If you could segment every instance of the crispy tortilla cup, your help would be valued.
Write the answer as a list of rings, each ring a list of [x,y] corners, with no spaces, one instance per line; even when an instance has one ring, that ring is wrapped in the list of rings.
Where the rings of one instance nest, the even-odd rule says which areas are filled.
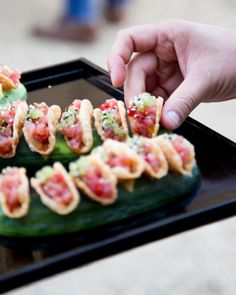
[[[184,175],[190,175],[192,172],[192,170],[196,163],[194,146],[187,140],[183,137],[176,134],[166,134],[168,133],[161,135],[156,137],[155,140],[161,147],[165,155],[169,165],[170,170],[180,173]]]
[[[112,172],[108,165],[107,165],[96,155],[88,155],[90,156],[85,156],[74,162],[70,163],[69,169],[72,177],[77,187],[83,191],[89,198],[102,204],[103,205],[107,205],[111,204],[115,202],[117,198],[117,187],[116,189],[117,180],[116,176]]]
[[[117,100],[113,98],[105,101],[99,108],[94,109],[93,114],[95,122],[95,126],[98,133],[103,141],[107,139],[115,139],[119,141],[125,141],[128,137],[128,130],[126,118],[126,113],[123,101]]]
[[[138,136],[134,136],[133,138],[129,138],[127,142],[127,143],[131,149],[132,149],[143,159],[144,163],[145,171],[144,169],[145,174],[152,178],[159,179],[167,175],[168,171],[168,163],[162,150],[158,143],[155,140],[155,138],[149,138]]]
[[[19,142],[19,140],[22,134],[22,130],[25,116],[27,112],[27,103],[22,101],[15,101],[17,102],[9,103],[4,104],[6,105],[0,106],[0,110],[4,112],[4,107],[5,109],[14,108],[15,110],[15,115],[13,119],[12,134],[12,136],[8,137],[4,137],[0,135],[0,157],[6,158],[10,158],[14,156],[15,156],[17,146]],[[0,121],[0,126],[1,130],[7,127],[6,122],[4,119],[1,123]],[[4,140],[4,144],[1,144],[1,141],[2,140]]]
[[[151,138],[157,135],[160,126],[159,121],[160,123],[162,109],[164,100],[161,96],[157,98],[148,93],[144,92],[135,97],[129,101],[129,104],[127,112],[130,125],[133,134]]]
[[[29,209],[30,200],[29,191],[29,183],[28,179],[26,175],[26,168],[8,167],[3,170],[0,176],[0,201],[2,208],[4,214],[10,218],[19,218],[24,217],[28,213]],[[18,198],[13,198],[11,193],[11,196],[8,192],[13,190],[17,190]],[[17,181],[10,186],[8,181]],[[16,173],[18,175],[12,175]],[[8,176],[9,180],[6,180]],[[8,206],[13,206],[11,207]]]
[[[75,112],[70,115],[73,116],[72,124],[67,124],[71,122],[68,121],[70,114],[68,111],[69,107],[67,109],[62,115],[60,122],[58,126],[61,132],[63,133],[63,123],[65,128],[70,127],[74,124],[74,120],[78,120],[76,123],[80,125],[81,131],[81,138],[79,144],[73,145],[74,140],[76,140],[74,133],[71,138],[68,137],[63,134],[66,142],[69,147],[76,153],[86,153],[90,151],[93,145],[92,122],[93,107],[90,101],[86,99],[82,99],[84,100],[76,100],[71,104],[75,109],[79,102],[80,107],[76,109],[79,111],[75,113]]]
[[[56,132],[57,130],[56,126],[58,122],[61,115],[61,111],[60,107],[56,105],[53,105],[48,108],[47,114],[43,116],[46,120],[49,133],[49,135],[45,143],[38,140],[31,135],[30,130],[27,126],[28,117],[27,116],[29,113],[29,108],[28,110],[24,124],[23,132],[24,134],[25,139],[28,144],[30,149],[34,152],[40,153],[42,155],[46,155],[50,154],[53,150],[55,146],[56,142]],[[39,103],[41,104],[34,104],[36,107],[40,105],[48,106],[44,103]]]
[[[53,164],[53,168],[48,166],[44,167],[44,168],[38,172],[42,175],[36,173],[36,177],[31,179],[31,185],[36,191],[40,197],[41,200],[44,205],[56,213],[60,215],[66,215],[70,213],[75,210],[78,205],[80,200],[80,196],[78,191],[75,186],[70,176],[63,166],[58,162]],[[69,204],[66,203],[60,193],[57,201],[48,194],[45,191],[42,186],[48,180],[56,173],[59,173],[60,177],[62,177],[66,186],[69,191],[71,195],[70,196],[71,200],[70,200]],[[50,172],[50,176],[46,175]],[[60,197],[62,199],[59,201]],[[48,173],[48,169],[50,169],[49,171]]]
[[[104,142],[102,146],[94,150],[94,154],[95,153],[99,154],[101,158],[111,169],[113,174],[120,180],[136,179],[141,176],[144,170],[144,163],[142,159],[138,156],[136,152],[131,149],[126,143],[117,141],[115,140],[109,139]]]

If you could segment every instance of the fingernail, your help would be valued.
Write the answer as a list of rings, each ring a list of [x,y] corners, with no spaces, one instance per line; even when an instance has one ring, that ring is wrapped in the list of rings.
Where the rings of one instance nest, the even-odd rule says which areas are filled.
[[[179,116],[176,112],[172,111],[168,111],[167,114],[167,118],[169,122],[173,127],[173,128],[177,128],[180,125],[181,121]]]

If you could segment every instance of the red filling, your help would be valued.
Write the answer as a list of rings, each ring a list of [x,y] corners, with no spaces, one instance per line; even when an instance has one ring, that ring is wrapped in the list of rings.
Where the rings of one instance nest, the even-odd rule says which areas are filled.
[[[9,111],[2,111],[0,114],[0,126],[2,127],[0,131],[0,135],[4,137],[11,137],[13,134],[13,128],[15,113],[15,107],[13,106],[12,105]]]
[[[181,136],[177,136],[172,139],[171,140],[172,144],[179,155],[180,155],[183,165],[187,165],[191,159],[191,153],[188,147],[185,146],[184,142],[184,138]]]
[[[107,110],[115,108],[118,108],[118,105],[116,100],[114,99],[108,99],[110,100],[106,100],[100,107],[100,110]]]
[[[118,109],[118,105],[116,100],[114,99],[108,99],[110,100],[106,100],[100,107],[100,110],[103,111],[112,111],[114,118],[114,120],[117,124],[118,128],[123,128],[121,118]],[[126,133],[116,134],[114,128],[111,126],[103,126],[103,131],[105,135],[106,138],[108,138],[120,141],[125,141],[126,139]],[[102,116],[102,121],[107,119],[105,115],[104,118]]]
[[[137,107],[133,105],[129,109],[128,107],[127,113],[129,117],[131,128],[133,132],[133,133],[141,135],[147,137],[152,137],[153,135],[154,130],[156,121],[156,106],[147,107],[142,110],[137,110]]]
[[[152,150],[150,146],[146,145],[144,145],[143,150],[144,148],[142,156],[146,162],[150,165],[153,171],[156,172],[160,169],[161,165],[161,162],[157,154],[152,153]]]
[[[60,132],[70,141],[70,145],[72,149],[76,150],[80,148],[81,148],[83,140],[82,135],[82,128],[80,123],[77,118],[75,121],[73,125],[67,126]]]
[[[61,203],[66,206],[67,206],[73,201],[73,197],[67,185],[63,176],[58,172],[56,172],[53,176],[47,179],[45,183],[41,185],[41,187],[45,194],[46,194],[57,203]]]
[[[44,116],[40,118],[34,119],[31,121],[26,121],[26,125],[28,130],[30,134],[33,138],[41,143],[46,144],[48,144],[48,139],[50,135],[48,124],[48,117],[47,119],[48,107],[45,105],[38,105],[37,108],[43,112]]]
[[[2,193],[3,193],[6,198],[6,204],[8,208],[9,211],[12,212],[16,209],[20,207],[21,205],[19,198],[18,190],[20,185],[20,181],[18,172],[14,170],[13,170],[4,176],[1,182],[0,188]]]
[[[97,197],[106,198],[111,198],[113,194],[113,189],[111,185],[108,180],[104,179],[101,172],[98,168],[92,166],[88,168],[85,173],[82,177],[83,180],[89,188]]]
[[[0,69],[0,73],[11,80],[12,80],[12,81],[15,85],[15,87],[18,87],[19,83],[20,83],[21,73],[15,70],[16,71],[12,71],[12,72],[5,68],[4,67],[1,71]]]
[[[0,135],[0,149],[1,153],[6,155],[11,153],[13,145],[14,141],[13,143],[13,138],[8,138]]]
[[[81,104],[81,100],[77,99],[73,101],[70,105],[70,106],[74,106],[77,110],[80,110]]]
[[[81,148],[83,140],[82,133],[82,128],[81,124],[78,119],[78,118],[75,117],[75,119],[72,125],[68,126],[67,126],[60,132],[68,139],[66,140],[70,141],[70,145],[72,149],[77,150]],[[78,111],[80,110],[81,102],[81,100],[77,99],[78,100],[74,100],[70,105],[70,106],[74,106]]]
[[[2,111],[0,114],[0,147],[1,153],[7,154],[11,152],[12,151],[13,139],[12,140],[13,132],[13,128],[15,113],[15,108],[16,107],[12,106],[9,111]]]
[[[103,128],[104,133],[106,138],[117,140],[119,140],[120,137],[116,135],[112,127],[108,127],[110,128]]]
[[[122,167],[126,168],[129,172],[133,172],[135,170],[134,163],[130,158],[125,155],[117,155],[110,153],[109,156],[109,158],[107,162],[111,168],[116,167]]]
[[[48,144],[48,139],[50,134],[48,126],[48,120],[46,117],[42,117],[42,118],[35,120],[33,121],[35,122],[27,121],[26,120],[26,125],[29,132],[34,139],[44,144]]]

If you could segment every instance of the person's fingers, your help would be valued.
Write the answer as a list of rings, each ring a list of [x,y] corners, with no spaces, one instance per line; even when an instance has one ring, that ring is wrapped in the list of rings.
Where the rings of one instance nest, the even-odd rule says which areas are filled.
[[[125,97],[126,103],[131,98],[137,95],[142,92],[146,92],[146,79],[148,75],[151,75],[156,73],[158,62],[156,55],[152,52],[145,52],[147,53],[138,54],[134,57],[128,65],[126,71],[126,78],[124,86]]]
[[[185,119],[198,104],[206,97],[207,93],[207,84],[205,80],[199,79],[192,74],[187,77],[171,95],[165,103],[163,108],[161,121],[165,128],[173,130],[180,126]]]
[[[123,60],[122,57],[118,56],[113,59],[112,60],[112,66],[108,66],[110,74],[111,81],[114,87],[121,87],[124,83],[126,75],[126,68]]]
[[[170,96],[177,88],[182,82],[183,81],[183,77],[177,61],[176,61],[169,63],[164,62],[163,60],[159,59],[158,70],[159,82],[159,86],[166,90],[169,95],[167,96]]]
[[[152,91],[147,91],[149,92],[156,97],[157,97],[161,96],[165,101],[167,99],[169,95],[168,95],[167,91],[163,88],[159,86],[155,87]]]
[[[150,93],[157,87],[159,78],[157,74],[157,72],[153,72],[155,73],[148,74],[146,77],[145,86],[146,84],[146,91]]]
[[[134,27],[128,29],[122,30],[118,33],[108,58],[108,68],[110,72],[113,86],[117,87],[122,86],[125,80],[125,66],[130,60],[133,52],[144,52],[152,50],[155,46],[157,42],[157,33],[154,25],[148,25],[144,26],[140,26]]]

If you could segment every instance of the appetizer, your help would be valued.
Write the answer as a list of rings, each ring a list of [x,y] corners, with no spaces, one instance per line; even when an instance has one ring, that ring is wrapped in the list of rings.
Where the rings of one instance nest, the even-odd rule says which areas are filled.
[[[149,176],[153,178],[159,179],[167,175],[168,171],[168,164],[164,154],[161,148],[156,142],[153,138],[147,138],[139,136],[134,136],[133,138],[129,138],[127,142],[131,149],[132,148],[144,161],[145,173]]]
[[[23,132],[27,143],[28,143],[29,147],[32,151],[37,152],[43,155],[47,155],[52,152],[56,143],[56,126],[61,114],[61,110],[59,106],[55,105],[48,107],[46,103],[42,102],[43,103],[34,103],[29,105],[24,124]]]
[[[128,131],[126,119],[126,112],[124,107],[124,103],[122,101],[118,101],[113,98],[107,100],[98,108],[94,109],[93,113],[95,121],[95,126],[99,135],[101,136],[102,140],[109,139],[114,139],[120,141],[125,141],[128,136]]]
[[[133,134],[135,134],[150,138],[156,136],[159,129],[159,122],[161,117],[161,113],[163,104],[163,98],[159,97],[157,98],[153,96],[148,93],[142,93],[130,101],[129,106],[127,112],[130,124],[131,129]]]
[[[109,166],[104,163],[97,155],[91,155],[82,157],[75,162],[70,163],[69,169],[74,181],[78,188],[82,190],[88,197],[104,205],[108,205],[114,203],[117,198],[117,188],[116,190],[117,178],[113,174]]]
[[[191,173],[193,168],[196,162],[195,159],[195,155],[194,146],[182,136],[175,134],[169,134],[165,133],[165,134],[159,136],[155,138],[155,140],[161,147],[165,155],[168,162],[169,166],[172,171],[178,172],[184,175],[192,174]]]
[[[72,102],[69,107],[66,108],[65,112],[63,112],[60,122],[57,126],[58,130],[63,134],[68,146],[76,153],[85,153],[91,150],[93,143],[92,127],[91,124],[93,109],[92,105],[88,99],[79,100],[77,99]]]
[[[24,216],[28,213],[30,200],[29,193],[29,184],[28,179],[26,175],[26,168],[8,167],[3,170],[0,176],[0,202],[2,207],[3,213],[7,216],[11,218],[20,218]]]
[[[117,178],[121,180],[134,179],[139,177],[142,175],[144,168],[144,164],[141,158],[137,154],[136,152],[129,148],[127,144],[123,142],[118,142],[111,139],[107,139],[103,145],[95,149],[94,153],[98,154],[103,161],[111,168],[112,172]]]
[[[4,96],[3,91],[14,89],[15,89],[19,86],[20,82],[21,73],[17,70],[14,71],[4,65],[0,65],[0,98],[2,98]]]
[[[0,157],[7,158],[13,157],[15,155],[17,146],[21,135],[23,126],[24,118],[26,114],[27,110],[27,106],[26,102],[20,101],[16,101],[12,103],[7,103],[0,106]]]
[[[75,210],[78,205],[80,198],[79,193],[76,188],[70,176],[63,166],[59,162],[55,162],[53,166],[46,166],[36,173],[36,178],[31,178],[31,184],[32,186],[40,196],[42,203],[53,211],[61,215],[66,215]]]

